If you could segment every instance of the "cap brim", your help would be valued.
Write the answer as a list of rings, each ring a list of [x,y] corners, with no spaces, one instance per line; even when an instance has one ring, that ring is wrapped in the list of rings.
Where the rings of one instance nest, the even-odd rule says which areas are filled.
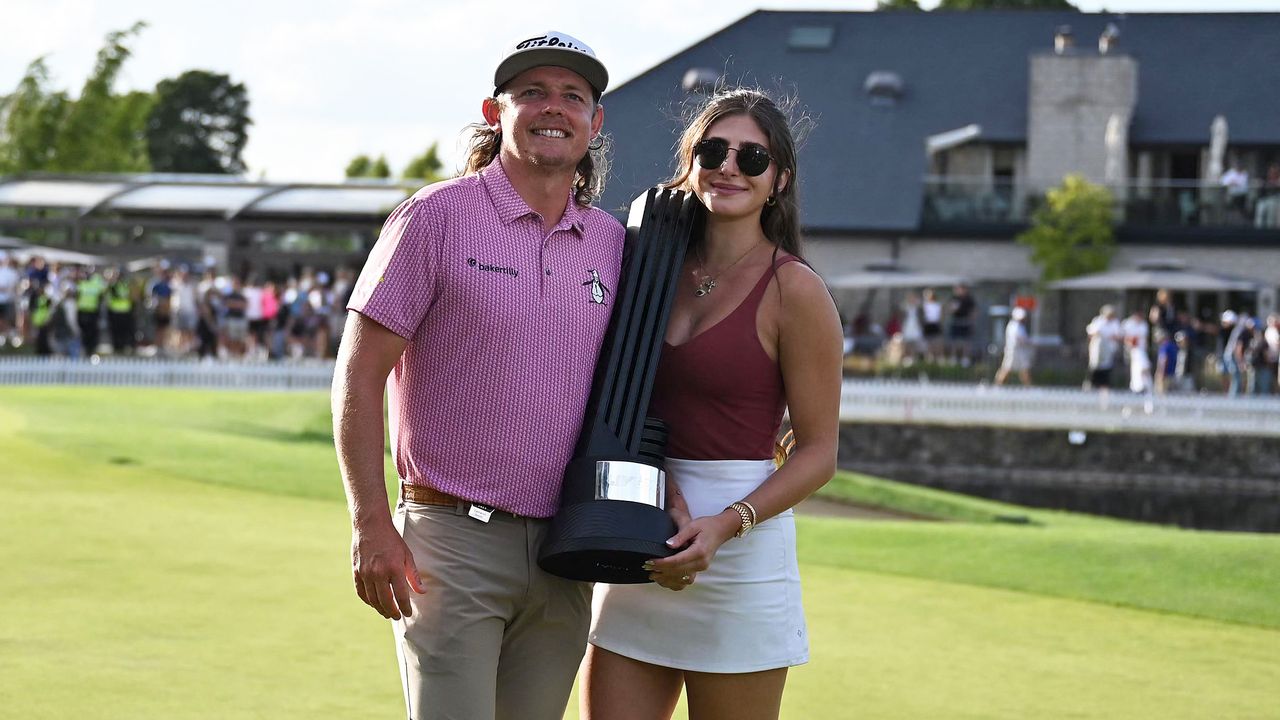
[[[502,61],[495,72],[494,86],[496,91],[521,73],[538,66],[552,66],[565,68],[580,74],[598,94],[603,94],[608,84],[608,73],[602,63],[586,54],[569,50],[553,48],[537,48],[511,55]]]

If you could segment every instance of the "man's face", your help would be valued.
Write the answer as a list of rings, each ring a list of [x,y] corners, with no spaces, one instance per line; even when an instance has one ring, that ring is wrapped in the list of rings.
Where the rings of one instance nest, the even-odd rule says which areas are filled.
[[[588,151],[588,145],[603,124],[603,109],[594,102],[591,87],[583,77],[570,70],[554,66],[540,66],[521,73],[503,87],[497,97],[486,99],[483,108],[484,117],[490,127],[503,133],[502,153],[505,159],[549,170],[573,170]]]

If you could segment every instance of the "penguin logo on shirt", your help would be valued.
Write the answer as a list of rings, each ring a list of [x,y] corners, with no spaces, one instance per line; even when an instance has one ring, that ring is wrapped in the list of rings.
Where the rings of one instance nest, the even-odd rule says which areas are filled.
[[[582,283],[583,286],[590,286],[590,297],[589,302],[593,304],[605,305],[605,295],[610,292],[600,278],[596,270],[588,270],[591,276],[590,279]]]

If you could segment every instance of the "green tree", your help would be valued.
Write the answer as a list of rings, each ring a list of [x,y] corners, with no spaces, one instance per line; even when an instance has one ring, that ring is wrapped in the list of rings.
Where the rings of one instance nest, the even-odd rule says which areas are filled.
[[[366,155],[359,155],[351,160],[348,164],[345,170],[345,177],[350,178],[355,178],[368,177],[372,164],[371,159]]]
[[[163,80],[157,85],[154,104],[146,120],[147,149],[152,167],[157,171],[229,174],[243,173],[246,169],[241,156],[247,140],[247,128],[252,122],[248,114],[249,103],[245,86],[231,81],[229,76],[201,70],[190,70],[175,78]]]
[[[0,173],[9,174],[44,169],[52,165],[59,131],[64,122],[71,103],[65,92],[49,92],[49,73],[42,57],[31,63],[14,93],[0,100]]]
[[[151,93],[134,92],[115,96],[111,90],[130,52],[124,41],[140,32],[146,24],[138,23],[128,30],[110,33],[98,55],[94,70],[85,82],[79,98],[71,100],[66,92],[52,90],[49,86],[49,75],[43,57],[32,62],[15,92],[0,102],[0,172],[9,173],[36,171],[92,172],[119,172],[144,171],[150,167],[145,148],[144,122],[152,103]]]
[[[443,164],[438,155],[438,142],[431,145],[423,154],[412,159],[406,167],[402,174],[402,178],[407,179],[419,180],[429,183],[443,179]]]
[[[878,0],[876,8],[877,11],[886,11],[901,10],[918,11],[922,10],[917,0]]]
[[[386,179],[391,177],[392,173],[384,155],[380,155],[376,161],[374,161],[368,172],[367,176],[375,178]]]
[[[144,132],[139,120],[145,118],[144,108],[149,109],[146,99],[135,94],[122,97],[113,95],[112,88],[123,64],[132,53],[124,42],[141,32],[147,25],[140,21],[127,30],[108,33],[105,44],[98,54],[95,68],[86,81],[80,95],[70,106],[57,135],[52,166],[46,169],[74,172],[137,171],[147,170]]]
[[[941,0],[935,9],[947,11],[990,10],[1079,10],[1067,0]]]
[[[1105,187],[1091,184],[1080,175],[1072,174],[1065,177],[1062,185],[1047,192],[1045,204],[1033,213],[1031,228],[1017,236],[1016,241],[1031,248],[1031,261],[1041,268],[1041,281],[1045,283],[1106,269],[1115,250],[1112,220],[1113,197]]]

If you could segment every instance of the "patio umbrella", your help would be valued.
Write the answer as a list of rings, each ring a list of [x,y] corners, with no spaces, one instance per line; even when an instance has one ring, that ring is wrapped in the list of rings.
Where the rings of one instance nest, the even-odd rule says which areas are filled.
[[[1224,171],[1224,162],[1228,136],[1228,125],[1224,116],[1218,114],[1211,123],[1210,136],[1210,154],[1207,172],[1208,180],[1215,182],[1221,177]]]
[[[966,282],[966,278],[955,274],[915,271],[902,267],[890,261],[865,265],[862,271],[832,277],[827,282],[828,287],[832,289],[918,288],[924,288],[950,286]]]
[[[1186,267],[1184,263],[1172,262],[1141,264],[1135,269],[1118,269],[1059,281],[1049,284],[1052,289],[1079,290],[1165,289],[1177,291],[1258,291],[1266,284],[1257,280]]]
[[[28,244],[15,238],[5,237],[0,237],[0,250],[7,253],[21,263],[25,263],[33,256],[42,256],[46,262],[75,265],[99,265],[106,264],[106,258],[99,256],[56,248]]]

